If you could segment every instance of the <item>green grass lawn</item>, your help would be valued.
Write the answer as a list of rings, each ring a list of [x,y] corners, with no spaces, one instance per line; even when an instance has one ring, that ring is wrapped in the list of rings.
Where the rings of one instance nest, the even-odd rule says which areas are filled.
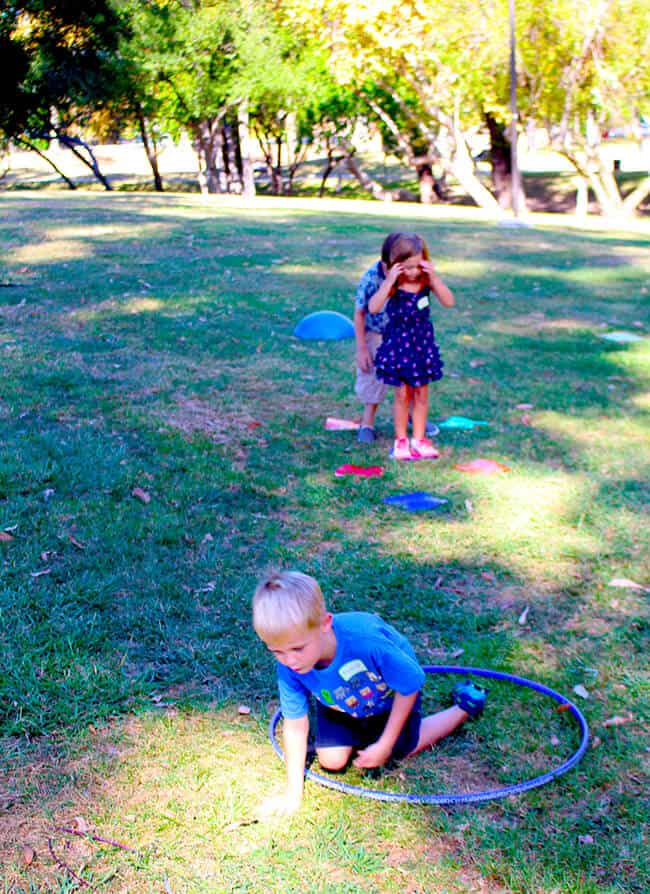
[[[246,204],[195,195],[0,193],[0,229],[5,259],[0,278],[0,874],[4,892],[70,892],[89,885],[98,891],[314,894],[497,892],[540,894],[647,891],[648,742],[647,599],[650,582],[650,227],[622,232],[570,230],[560,218],[544,218],[536,228],[502,228],[473,212],[349,202],[260,200]],[[277,704],[273,663],[250,629],[249,607],[255,581],[267,566],[299,568],[317,577],[333,610],[376,610],[410,637],[423,663],[472,665],[503,670],[540,681],[578,701],[591,727],[592,743],[579,766],[550,784],[514,798],[461,807],[394,805],[350,797],[308,783],[304,809],[295,819],[254,823],[256,804],[282,784],[283,768],[267,741],[266,725]],[[439,462],[393,465],[386,456],[392,435],[389,403],[380,410],[379,444],[362,448],[351,433],[324,430],[326,416],[356,417],[352,342],[300,342],[291,333],[302,315],[324,307],[351,315],[355,285],[391,229],[416,230],[427,239],[441,274],[457,295],[457,308],[433,312],[447,376],[432,388],[431,419],[456,414],[490,421],[485,429],[441,435]],[[428,755],[367,780],[351,772],[348,781],[398,791],[471,791],[511,784],[558,766],[578,745],[577,725],[551,700],[505,683],[493,683],[487,713]],[[384,496],[418,489],[448,497],[444,512],[408,514],[382,504]],[[478,457],[497,459],[512,470],[489,478],[462,474],[453,465]],[[337,479],[333,471],[343,462],[386,465],[381,480]],[[436,675],[427,682],[429,706],[445,704],[453,679]],[[645,334],[645,341],[620,346],[599,337],[612,329]],[[610,586],[615,578],[641,585]]]

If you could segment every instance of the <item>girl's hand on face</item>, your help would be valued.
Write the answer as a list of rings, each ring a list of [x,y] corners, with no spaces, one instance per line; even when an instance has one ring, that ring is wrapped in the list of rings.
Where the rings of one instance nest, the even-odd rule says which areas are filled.
[[[420,265],[423,272],[429,279],[431,281],[436,274],[434,266],[431,261],[423,260]]]
[[[400,263],[396,263],[388,269],[386,279],[389,285],[394,285],[397,281],[399,277],[404,271],[404,266]]]

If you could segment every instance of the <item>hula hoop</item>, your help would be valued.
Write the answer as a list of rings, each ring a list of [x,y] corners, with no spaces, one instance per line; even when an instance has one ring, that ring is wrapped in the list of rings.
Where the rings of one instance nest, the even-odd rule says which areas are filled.
[[[455,674],[470,675],[509,682],[534,690],[557,701],[577,720],[581,733],[581,741],[576,751],[560,766],[534,778],[498,789],[466,793],[414,794],[389,792],[373,789],[369,789],[332,779],[310,770],[304,770],[306,778],[323,786],[352,795],[383,801],[446,805],[475,803],[508,797],[545,784],[562,775],[578,763],[586,751],[589,738],[589,730],[585,719],[576,705],[557,692],[539,683],[509,673],[470,667],[433,665],[422,667],[427,674]],[[273,749],[283,761],[284,755],[276,739],[276,730],[283,713],[279,709],[270,721],[268,732]]]

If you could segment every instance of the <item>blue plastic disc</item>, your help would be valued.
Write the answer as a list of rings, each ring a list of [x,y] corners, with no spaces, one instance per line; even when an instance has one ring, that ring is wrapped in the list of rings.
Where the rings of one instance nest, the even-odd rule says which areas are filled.
[[[302,319],[296,326],[293,333],[294,336],[302,339],[319,340],[337,340],[354,337],[354,326],[352,321],[343,314],[333,311],[319,311],[310,314]]]
[[[410,512],[436,509],[449,502],[446,498],[440,498],[426,492],[414,492],[412,493],[395,495],[382,498],[383,502],[389,505],[393,505]]]

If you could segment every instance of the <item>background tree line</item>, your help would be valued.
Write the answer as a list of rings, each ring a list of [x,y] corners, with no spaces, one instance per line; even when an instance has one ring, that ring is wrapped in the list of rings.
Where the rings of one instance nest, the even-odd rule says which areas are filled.
[[[161,135],[188,135],[198,158],[199,181],[202,191],[254,194],[255,183],[251,158],[251,137],[261,148],[273,193],[290,192],[296,170],[309,152],[326,157],[322,187],[335,165],[345,165],[370,193],[381,199],[396,197],[363,171],[353,139],[359,124],[380,128],[385,147],[417,173],[421,202],[435,201],[443,192],[445,176],[452,177],[482,207],[508,206],[511,201],[508,61],[510,42],[507,0],[127,0],[88,0],[83,6],[69,0],[5,0],[0,13],[0,46],[6,75],[0,88],[0,134],[45,156],[52,140],[71,149],[109,190],[87,137],[107,138],[133,131],[140,133],[157,190],[164,188],[158,165]],[[516,0],[520,127],[545,128],[555,149],[569,160],[583,184],[592,188],[603,213],[632,213],[650,191],[650,176],[625,197],[600,148],[602,130],[613,121],[635,127],[650,110],[650,6],[643,0]],[[478,131],[490,134],[492,171],[491,189],[478,178],[470,147]]]

